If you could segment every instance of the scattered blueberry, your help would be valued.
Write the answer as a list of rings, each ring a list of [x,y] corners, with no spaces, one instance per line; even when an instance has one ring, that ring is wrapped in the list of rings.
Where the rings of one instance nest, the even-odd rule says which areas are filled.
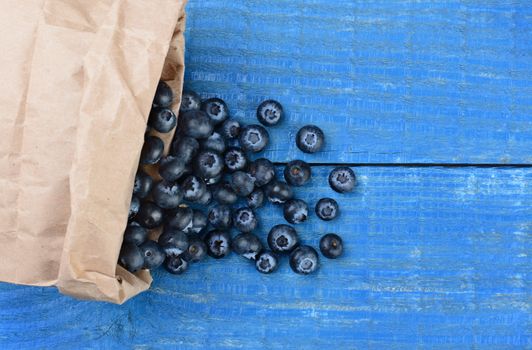
[[[133,195],[137,196],[138,198],[142,199],[146,198],[149,194],[152,188],[153,184],[153,179],[147,174],[143,171],[139,169],[136,174],[134,184],[133,191]]]
[[[191,110],[184,113],[179,117],[178,124],[180,130],[184,135],[199,139],[208,138],[213,132],[213,124],[211,120],[203,111],[195,110]]]
[[[152,202],[147,202],[141,203],[140,209],[138,213],[134,219],[142,226],[146,228],[151,229],[155,228],[161,225],[163,221],[163,213],[162,209]]]
[[[188,262],[192,262],[192,263],[201,261],[205,257],[207,250],[205,243],[198,237],[193,236],[189,238],[189,245],[187,250],[181,255],[184,260]]]
[[[158,243],[166,254],[166,256],[175,255],[175,256],[180,255],[187,250],[189,244],[188,241],[188,236],[183,232],[178,230],[165,228],[165,229],[158,239]]]
[[[257,270],[262,273],[267,274],[274,272],[277,268],[278,264],[278,260],[276,255],[269,251],[262,251],[257,257],[255,265]]]
[[[193,214],[193,210],[189,207],[184,206],[180,206],[177,208],[167,213],[166,218],[166,225],[171,228],[182,231],[188,230],[192,226]]]
[[[169,273],[177,275],[182,273],[185,272],[188,267],[188,264],[186,260],[185,260],[180,256],[179,256],[172,255],[167,257],[164,263],[164,267]]]
[[[245,208],[240,208],[234,211],[233,218],[233,223],[235,227],[242,232],[250,232],[254,230],[258,224],[258,221],[254,212],[250,208],[244,207]]]
[[[337,167],[330,172],[329,179],[329,183],[331,188],[335,191],[341,193],[351,192],[356,184],[356,178],[355,174],[351,168],[347,167]]]
[[[134,222],[135,223],[130,223],[126,228],[123,241],[127,243],[132,243],[136,245],[140,245],[146,241],[148,237],[148,230],[143,227],[141,227],[138,223]]]
[[[224,121],[219,130],[222,136],[228,139],[234,139],[238,137],[240,133],[240,125],[238,121],[229,119],[225,121]]]
[[[201,150],[194,160],[194,165],[195,173],[201,177],[205,179],[212,178],[219,176],[223,170],[224,164],[222,157],[217,152],[210,150]]]
[[[200,178],[194,175],[190,175],[185,178],[181,184],[181,188],[183,192],[184,199],[191,202],[194,202],[200,199],[204,194],[207,189],[204,181]]]
[[[151,110],[148,121],[148,125],[157,131],[161,133],[167,133],[176,127],[177,121],[176,115],[174,113],[171,109],[159,107],[155,107]]]
[[[320,240],[320,245],[319,243],[320,250],[324,256],[330,259],[334,259],[339,257],[343,252],[343,242],[340,236],[330,233],[323,236]]]
[[[317,253],[315,249],[310,246],[303,245],[296,248],[290,255],[290,266],[293,271],[299,274],[309,274],[317,270],[319,263],[319,258]]]
[[[238,196],[237,195],[233,190],[231,185],[227,182],[223,182],[223,183],[216,187],[215,191],[214,192],[214,199],[220,203],[223,204],[234,204],[238,200]]]
[[[119,255],[119,264],[130,272],[134,273],[143,268],[144,264],[144,259],[141,251],[138,246],[130,242],[124,242],[121,248]]]
[[[339,208],[338,204],[334,199],[330,198],[321,198],[317,203],[315,207],[315,211],[317,216],[324,221],[328,221],[332,220],[337,217],[339,212]]]
[[[187,165],[195,156],[199,150],[200,146],[197,140],[194,138],[177,134],[176,134],[171,146],[170,150],[170,154],[181,159]]]
[[[188,111],[193,110],[200,110],[201,98],[196,92],[188,90],[190,91],[183,91],[181,99],[181,103],[179,111],[180,113],[181,114]]]
[[[247,151],[254,152],[260,152],[265,148],[269,141],[269,135],[266,129],[259,125],[247,125],[241,130],[239,139],[241,147]]]
[[[283,115],[283,109],[282,105],[278,102],[274,100],[266,100],[259,105],[257,109],[257,118],[260,123],[266,126],[273,126],[279,123]]]
[[[252,209],[256,209],[262,206],[263,206],[265,196],[263,190],[260,188],[256,188],[252,193],[247,196],[247,202],[248,206]]]
[[[211,208],[208,215],[208,219],[210,223],[214,228],[221,229],[230,229],[232,222],[232,216],[231,209],[228,205],[220,204],[222,205],[217,205]]]
[[[159,171],[159,175],[164,179],[169,182],[173,182],[178,180],[185,174],[186,170],[186,165],[182,159],[176,156],[170,156],[163,157],[160,162]]]
[[[323,147],[324,141],[324,135],[321,129],[314,125],[308,125],[301,128],[298,132],[296,136],[296,144],[298,148],[302,151],[306,153],[314,153],[318,151]]]
[[[293,186],[302,186],[306,184],[309,180],[311,176],[311,167],[306,162],[299,160],[290,161],[286,166],[284,170],[284,177],[287,183]]]
[[[249,172],[251,176],[255,178],[255,186],[261,187],[267,184],[275,178],[275,169],[273,163],[267,159],[263,158],[259,158],[250,164],[249,168]]]
[[[207,254],[212,257],[218,259],[222,258],[229,254],[231,250],[231,238],[229,234],[225,231],[216,230],[212,230],[205,236],[204,241],[207,247]]]
[[[130,220],[135,217],[138,213],[140,209],[141,204],[140,200],[137,196],[133,195],[131,200],[128,215],[128,219]]]
[[[154,241],[149,240],[139,246],[140,251],[144,259],[144,269],[154,269],[160,266],[164,261],[166,257],[163,249]]]
[[[162,180],[155,185],[152,191],[152,196],[153,200],[160,208],[165,209],[170,209],[175,208],[182,202],[183,196],[181,190],[177,184],[172,182],[168,182],[164,180]]]
[[[161,80],[158,84],[153,102],[154,105],[160,107],[169,107],[172,105],[173,99],[173,94],[172,90],[169,85],[165,82]]]
[[[205,205],[205,206],[211,203],[212,199],[212,193],[210,189],[208,187],[207,189],[204,193],[201,198],[196,201],[195,203],[203,205]],[[208,179],[211,180],[213,179]]]
[[[295,247],[299,245],[299,238],[295,229],[288,225],[284,224],[280,224],[273,227],[270,231],[268,235],[268,244],[270,248],[273,251],[277,253],[288,253],[292,251]]]
[[[283,213],[286,220],[290,223],[294,224],[298,224],[303,222],[307,220],[308,216],[308,206],[306,202],[302,200],[298,199],[291,199],[284,204],[283,209]]]
[[[155,136],[148,136],[145,140],[141,151],[140,160],[140,164],[144,165],[153,164],[157,163],[161,158],[163,154],[164,149],[164,145],[163,141],[159,138]]]
[[[187,227],[183,230],[185,233],[192,234],[196,234],[200,233],[207,227],[208,221],[207,216],[201,211],[193,208],[193,212],[192,225]]]
[[[217,132],[213,132],[213,134],[206,139],[201,140],[200,145],[202,149],[215,151],[220,154],[224,153],[226,149],[226,142],[222,135]]]
[[[231,181],[231,185],[234,192],[239,196],[244,197],[249,195],[253,191],[254,187],[255,179],[248,173],[240,171],[237,171],[232,174]]]
[[[201,110],[204,111],[214,124],[216,125],[225,121],[229,116],[228,108],[225,102],[218,98],[211,98],[206,100],[201,103]]]
[[[224,156],[224,160],[226,168],[231,172],[244,170],[247,165],[247,158],[245,152],[241,148],[237,147],[230,147],[226,152]]]
[[[275,204],[281,204],[293,198],[293,192],[291,188],[287,183],[280,181],[274,180],[269,183],[265,188],[265,193],[269,201]]]
[[[235,237],[232,241],[232,250],[237,254],[251,260],[256,260],[257,255],[263,250],[263,246],[258,237],[253,234],[249,233],[241,233]]]

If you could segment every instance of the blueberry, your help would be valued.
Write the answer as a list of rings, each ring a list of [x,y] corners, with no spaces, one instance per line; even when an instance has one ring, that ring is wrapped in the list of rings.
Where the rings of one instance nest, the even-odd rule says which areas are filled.
[[[193,91],[188,91],[184,90],[182,94],[180,107],[179,112],[181,114],[188,111],[193,110],[198,110],[200,109],[201,99],[199,95],[195,92]]]
[[[326,257],[332,259],[338,258],[343,252],[343,242],[340,236],[330,233],[323,236],[320,240],[320,245],[319,245],[321,253]]]
[[[220,128],[219,129],[220,134],[227,139],[234,139],[238,137],[240,133],[240,125],[238,121],[234,120],[229,120],[229,119],[225,121],[224,121]]]
[[[144,165],[153,164],[157,163],[161,158],[163,154],[164,149],[164,145],[163,141],[159,138],[155,136],[148,136],[145,140],[141,151],[140,160],[140,164]]]
[[[237,195],[233,190],[231,186],[228,182],[225,182],[216,187],[216,188],[214,192],[214,196],[215,200],[222,204],[233,204],[238,200],[238,196]]]
[[[144,266],[144,259],[141,251],[138,246],[130,242],[124,242],[122,246],[119,254],[119,258],[118,263],[130,272],[135,273]]]
[[[317,270],[319,266],[319,258],[317,253],[315,249],[307,245],[303,245],[296,248],[290,255],[290,266],[293,271],[299,274],[309,274]]]
[[[232,172],[244,170],[246,168],[248,161],[245,152],[241,148],[237,147],[230,147],[226,152],[224,156],[224,162],[227,169]]]
[[[192,161],[195,156],[199,150],[200,146],[198,141],[194,138],[177,134],[176,135],[172,142],[170,149],[170,153],[171,155],[179,158],[186,164]]]
[[[194,213],[192,209],[184,206],[181,206],[171,211],[167,214],[166,221],[166,225],[171,228],[182,231],[188,230],[192,225],[193,217]]]
[[[193,209],[193,215],[191,225],[185,228],[183,231],[188,234],[196,234],[200,233],[207,227],[208,221],[207,217],[202,211],[195,209]]]
[[[269,141],[269,135],[266,129],[259,125],[248,125],[241,129],[239,138],[240,144],[244,150],[252,152],[260,152],[265,148]]]
[[[299,245],[299,238],[295,229],[288,225],[284,224],[280,224],[273,227],[270,231],[268,235],[268,245],[274,252],[279,253],[288,253],[292,251],[295,247]]]
[[[342,193],[351,192],[356,184],[356,178],[355,174],[351,168],[347,167],[337,167],[330,172],[329,179],[329,184],[332,189],[337,192]]]
[[[257,109],[257,118],[260,123],[266,126],[273,126],[279,123],[283,116],[283,109],[282,105],[278,102],[274,100],[266,100],[259,105]]]
[[[189,245],[187,250],[181,255],[184,260],[188,262],[192,262],[192,263],[201,261],[205,257],[207,250],[205,243],[198,237],[193,236],[189,238]]]
[[[259,158],[250,164],[249,168],[249,172],[251,176],[255,178],[255,185],[259,187],[263,186],[267,184],[275,178],[275,169],[273,163],[267,159],[263,158]]]
[[[306,202],[302,200],[298,199],[291,199],[284,204],[283,209],[284,216],[286,220],[290,223],[294,224],[298,224],[303,222],[307,220],[308,216],[308,206]]]
[[[175,208],[182,202],[183,196],[181,190],[177,184],[172,182],[168,182],[164,180],[162,180],[155,185],[152,191],[152,196],[153,200],[160,208],[165,209],[170,209]]]
[[[186,136],[192,137],[198,139],[208,138],[213,132],[213,124],[209,117],[202,111],[194,110],[190,110],[180,115],[178,122],[179,128],[181,133]]]
[[[204,237],[204,241],[207,247],[207,254],[215,259],[219,259],[224,257],[230,253],[231,249],[231,238],[229,234],[225,231],[216,230],[212,230]]]
[[[321,198],[317,203],[315,207],[315,211],[317,216],[324,221],[328,221],[332,220],[336,218],[339,212],[339,207],[337,203],[334,199],[330,198]]]
[[[195,203],[203,205],[207,205],[211,203],[212,199],[212,193],[207,187],[207,189],[204,193],[201,198],[196,201]],[[210,178],[209,180],[211,180]]]
[[[174,129],[177,123],[177,119],[176,116],[172,110],[168,108],[154,107],[150,112],[148,121],[148,125],[157,131],[161,133],[167,133]]]
[[[143,171],[139,169],[135,177],[134,185],[133,190],[133,194],[139,198],[142,199],[146,198],[149,194],[152,188],[153,184],[153,179],[147,174]]]
[[[185,272],[188,267],[188,263],[180,256],[176,256],[172,255],[167,257],[164,263],[165,268],[169,273],[177,275],[182,273]]]
[[[201,103],[201,110],[205,112],[214,124],[216,125],[225,121],[229,116],[228,108],[225,102],[218,98],[211,98],[206,100]]]
[[[161,247],[167,256],[173,255],[175,256],[180,255],[187,250],[189,244],[188,241],[188,236],[183,232],[178,230],[165,228],[165,229],[158,239],[158,243]]]
[[[321,129],[314,125],[308,125],[301,128],[298,132],[296,136],[296,144],[298,148],[302,151],[306,153],[314,153],[318,151],[323,147],[324,143],[324,135]]]
[[[135,217],[138,213],[140,209],[141,203],[139,198],[133,195],[131,200],[128,215],[128,219],[130,220]]]
[[[258,225],[258,221],[255,214],[251,209],[247,207],[236,209],[233,215],[233,224],[239,231],[244,232],[250,232],[254,230]]]
[[[284,170],[284,177],[287,183],[293,186],[302,186],[308,182],[311,176],[311,167],[306,162],[299,160],[290,161],[286,166]]]
[[[263,250],[263,246],[258,237],[253,234],[249,233],[241,233],[235,237],[232,241],[232,250],[237,254],[251,260],[256,260],[257,255]]]
[[[225,152],[226,148],[226,142],[222,135],[217,132],[213,132],[213,134],[206,139],[201,140],[200,144],[201,148],[202,148],[206,150],[211,150],[216,152],[222,154]]]
[[[211,208],[208,215],[208,219],[210,223],[214,228],[221,229],[230,229],[232,222],[232,216],[231,209],[229,206],[221,204]]]
[[[164,261],[166,257],[163,249],[154,241],[149,240],[139,246],[140,251],[143,256],[144,260],[144,269],[154,269],[160,266]]]
[[[221,155],[214,151],[210,150],[201,150],[193,161],[194,171],[195,169],[195,174],[205,179],[218,177],[222,172],[224,167],[224,163]]]
[[[169,107],[172,105],[173,99],[173,94],[172,90],[168,84],[161,80],[158,84],[153,102],[154,105],[160,107]]]
[[[220,183],[223,178],[223,171],[218,175],[214,177],[210,178],[208,178],[204,179],[206,185],[211,186],[215,185],[219,183]]]
[[[184,199],[191,202],[194,202],[200,199],[204,194],[207,189],[204,180],[194,175],[190,175],[185,178],[181,184],[181,188],[183,192]]]
[[[128,225],[124,233],[124,237],[123,241],[127,243],[132,243],[136,245],[140,245],[146,241],[148,237],[148,230],[142,227],[137,223],[136,222]]]
[[[159,169],[159,173],[161,177],[167,181],[171,182],[176,181],[183,177],[186,171],[186,165],[184,161],[180,158],[176,156],[170,156],[170,155],[161,159]]]
[[[146,228],[151,229],[155,228],[161,225],[164,218],[162,209],[152,202],[143,202],[138,213],[135,219],[140,225]]]
[[[255,179],[248,173],[240,171],[237,171],[232,174],[231,179],[231,185],[235,193],[239,196],[244,197],[249,195],[253,191],[254,187]]]
[[[262,273],[267,274],[274,272],[277,268],[278,264],[278,260],[276,255],[269,251],[263,251],[257,256],[255,265],[257,270]]]
[[[260,188],[256,188],[251,194],[247,196],[247,202],[248,206],[252,209],[256,209],[262,206],[264,202],[264,193],[262,189]]]
[[[287,183],[280,181],[274,180],[269,183],[265,188],[265,193],[269,201],[275,204],[281,204],[293,198],[293,192],[291,187]]]

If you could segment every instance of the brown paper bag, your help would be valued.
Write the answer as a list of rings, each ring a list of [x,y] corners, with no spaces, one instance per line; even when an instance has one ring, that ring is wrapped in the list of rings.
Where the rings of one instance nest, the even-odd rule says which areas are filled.
[[[2,52],[0,75],[3,81],[0,90],[0,280],[14,283],[45,286],[57,285],[61,292],[80,298],[121,303],[150,286],[152,276],[146,271],[132,274],[116,265],[126,223],[133,182],[143,141],[147,119],[156,86],[162,75],[180,96],[184,66],[184,8],[186,0],[5,0],[0,3],[0,45]]]

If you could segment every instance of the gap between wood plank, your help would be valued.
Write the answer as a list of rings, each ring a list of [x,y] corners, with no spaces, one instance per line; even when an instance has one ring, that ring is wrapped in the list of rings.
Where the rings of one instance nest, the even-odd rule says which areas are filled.
[[[479,164],[471,163],[334,163],[306,162],[310,165],[315,166],[337,166],[360,167],[435,167],[458,168],[470,167],[483,168],[531,168],[532,164],[521,164],[515,163],[505,164],[477,163]],[[282,166],[287,164],[287,162],[273,162],[274,165],[278,166]]]

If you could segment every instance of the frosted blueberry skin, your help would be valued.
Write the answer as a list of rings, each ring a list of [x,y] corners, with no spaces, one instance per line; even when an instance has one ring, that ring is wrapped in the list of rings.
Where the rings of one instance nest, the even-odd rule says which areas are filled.
[[[352,192],[356,184],[356,177],[354,172],[351,168],[347,167],[338,167],[333,169],[330,174],[328,179],[330,187],[335,191],[339,193],[343,193]]]
[[[310,246],[302,245],[293,250],[290,256],[289,260],[291,269],[295,272],[299,274],[306,275],[314,272],[318,269],[319,265],[319,259],[318,254],[315,249]]]
[[[241,233],[234,238],[232,242],[232,250],[237,254],[247,259],[256,260],[259,253],[263,250],[263,246],[258,237],[253,234],[249,233]]]
[[[268,274],[272,273],[277,269],[278,265],[278,260],[277,256],[273,253],[269,251],[263,251],[257,256],[255,264],[257,271],[264,274]]]
[[[336,218],[339,214],[339,208],[338,203],[334,199],[330,198],[321,198],[317,203],[315,207],[315,212],[317,216],[321,219],[325,221],[330,221]]]
[[[261,151],[265,148],[269,141],[269,135],[267,131],[263,126],[254,124],[246,126],[241,130],[239,140],[242,148],[247,151],[256,153]]]
[[[290,162],[285,166],[284,173],[284,177],[287,183],[293,186],[302,186],[306,184],[310,180],[311,176],[311,168],[309,164],[303,161],[299,160],[295,160]]]
[[[325,140],[323,131],[318,127],[314,125],[308,125],[301,128],[298,132],[296,136],[296,144],[298,148],[302,151],[306,153],[314,153],[320,151],[324,145]]]
[[[225,102],[221,99],[217,98],[211,98],[202,102],[200,108],[210,119],[214,125],[218,125],[228,119],[229,115],[229,111],[227,106]]]
[[[290,223],[294,224],[298,224],[303,222],[307,220],[308,216],[308,206],[306,202],[302,200],[298,199],[291,199],[284,204],[283,209],[283,213],[286,220]]]
[[[180,114],[191,110],[199,110],[200,108],[201,102],[201,98],[196,92],[188,90],[189,91],[186,90],[182,92],[181,103],[179,112]]]
[[[277,253],[290,253],[293,249],[299,245],[299,238],[295,229],[291,226],[284,224],[280,224],[273,227],[270,231],[267,238],[268,244],[271,250]]]
[[[326,257],[330,259],[335,259],[343,254],[343,242],[341,237],[332,233],[324,235],[320,240],[320,244],[319,245],[321,253]]]
[[[281,104],[273,99],[264,101],[258,106],[256,115],[259,122],[266,126],[273,126],[278,124],[282,118],[284,114],[283,108]]]
[[[226,256],[230,253],[231,249],[231,236],[226,231],[216,230],[208,232],[204,239],[207,249],[207,254],[212,257],[216,259],[222,258]]]
[[[160,107],[166,108],[171,106],[173,102],[173,92],[171,88],[166,82],[162,81],[161,80],[158,84],[155,94],[153,102],[153,105]]]
[[[235,228],[242,232],[251,232],[256,228],[258,224],[258,220],[254,212],[249,207],[243,207],[245,208],[240,208],[234,211],[233,218],[233,224]]]

